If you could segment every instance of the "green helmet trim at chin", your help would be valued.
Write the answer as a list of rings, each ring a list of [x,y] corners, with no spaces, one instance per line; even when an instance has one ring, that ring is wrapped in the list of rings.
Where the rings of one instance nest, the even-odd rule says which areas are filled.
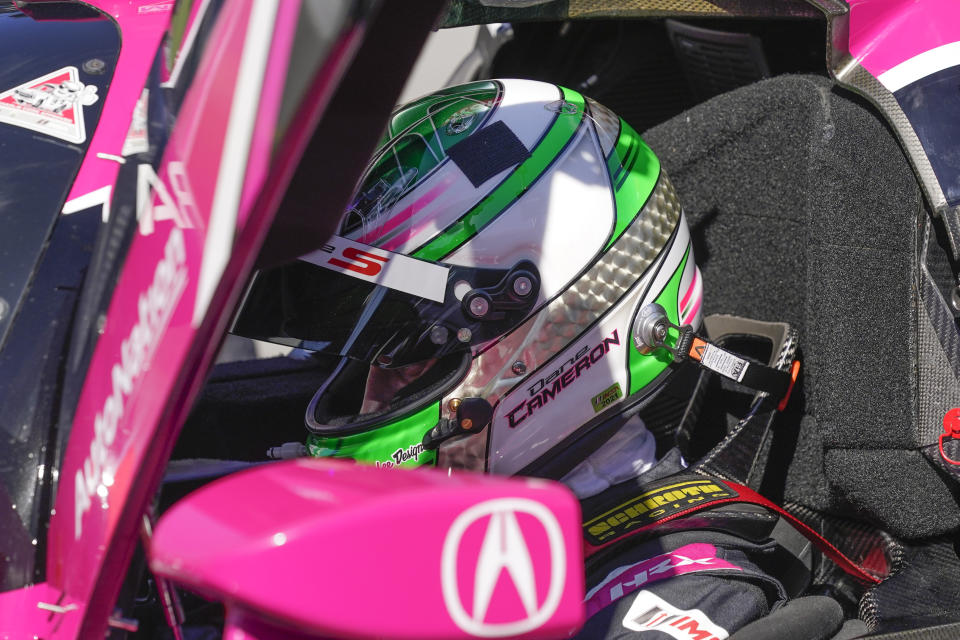
[[[440,401],[383,426],[356,434],[339,437],[327,437],[316,434],[310,434],[307,439],[307,447],[310,455],[316,457],[326,457],[347,458],[362,462],[372,463],[379,467],[414,467],[436,464],[436,451],[424,449],[422,442],[424,435],[440,421]]]

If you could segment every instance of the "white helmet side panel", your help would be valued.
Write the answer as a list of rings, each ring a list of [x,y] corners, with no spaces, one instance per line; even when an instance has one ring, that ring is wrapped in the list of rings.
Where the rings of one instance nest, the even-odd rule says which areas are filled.
[[[625,396],[628,388],[629,354],[632,322],[638,309],[655,300],[683,262],[689,248],[690,238],[686,224],[680,224],[671,247],[626,296],[581,337],[527,378],[523,384],[509,391],[496,407],[490,435],[489,470],[496,473],[511,474],[518,472],[595,416],[597,412],[590,400],[619,383],[621,397]],[[574,393],[573,386],[581,387]]]
[[[577,137],[558,160],[554,168],[523,195],[523,206],[511,206],[473,238],[444,261],[456,264],[487,266],[510,265],[527,258],[539,266],[541,280],[541,301],[549,300],[567,288],[584,266],[591,264],[608,239],[614,225],[615,213],[609,177],[592,126],[582,126]]]

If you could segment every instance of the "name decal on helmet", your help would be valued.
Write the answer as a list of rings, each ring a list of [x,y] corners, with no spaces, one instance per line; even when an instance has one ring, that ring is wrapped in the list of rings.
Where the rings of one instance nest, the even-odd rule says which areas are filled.
[[[560,367],[549,375],[534,382],[528,389],[531,397],[521,402],[507,413],[508,425],[512,428],[516,427],[535,412],[557,396],[579,379],[583,371],[587,370],[603,358],[610,350],[612,346],[621,346],[618,330],[614,329],[610,335],[592,348],[585,346],[578,350],[575,356],[562,363]],[[566,368],[569,363],[570,367]]]
[[[334,236],[319,249],[299,259],[305,262],[381,286],[442,303],[445,299],[449,267],[363,244],[338,236]]]

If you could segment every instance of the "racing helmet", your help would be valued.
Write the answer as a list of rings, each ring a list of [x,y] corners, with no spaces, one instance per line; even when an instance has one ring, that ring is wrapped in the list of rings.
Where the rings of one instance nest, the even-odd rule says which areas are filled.
[[[702,280],[694,260],[690,235],[678,198],[654,153],[628,124],[600,104],[570,89],[542,82],[512,79],[480,81],[441,90],[396,108],[335,235],[324,247],[288,265],[256,275],[232,331],[340,358],[307,407],[308,449],[312,455],[350,458],[388,466],[439,465],[537,476],[537,466],[617,414],[652,398],[678,368],[669,349],[648,349],[633,339],[645,309],[655,302],[673,325],[663,337],[667,347],[677,340],[680,326],[701,327]]]

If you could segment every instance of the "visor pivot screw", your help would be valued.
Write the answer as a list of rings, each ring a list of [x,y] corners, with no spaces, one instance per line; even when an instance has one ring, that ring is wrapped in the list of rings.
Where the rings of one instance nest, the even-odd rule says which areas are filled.
[[[476,296],[469,301],[469,309],[471,314],[478,318],[486,316],[490,308],[490,304],[484,297]]]
[[[523,276],[518,276],[513,282],[513,290],[518,296],[525,297],[532,291],[532,283],[529,277]]]
[[[470,292],[473,288],[470,283],[464,280],[460,280],[455,283],[454,288],[454,295],[457,300],[462,300],[466,294]]]
[[[457,398],[454,398],[448,401],[448,407],[450,411],[455,413],[459,408],[461,404],[461,399]]]
[[[432,343],[436,345],[443,345],[448,341],[449,333],[445,327],[437,325],[431,328],[429,336]]]
[[[513,363],[511,369],[514,374],[518,376],[521,376],[525,374],[527,370],[527,368],[524,362],[518,360]]]
[[[468,343],[472,338],[472,331],[468,328],[460,328],[457,333],[457,338],[460,342],[464,343]]]

